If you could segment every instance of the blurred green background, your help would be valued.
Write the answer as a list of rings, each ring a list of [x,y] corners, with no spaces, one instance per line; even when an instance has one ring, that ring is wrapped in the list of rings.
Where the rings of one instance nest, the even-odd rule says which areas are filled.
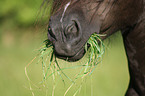
[[[27,64],[35,57],[38,52],[34,49],[38,49],[43,41],[47,38],[47,24],[48,18],[42,14],[39,13],[41,4],[44,0],[12,0],[14,1],[6,0],[0,0],[0,96],[32,96],[31,92],[29,88],[29,83],[25,75],[25,71],[24,69]],[[123,96],[126,89],[127,89],[129,78],[128,71],[128,67],[126,57],[122,40],[121,34],[119,32],[105,40],[106,50],[105,55],[102,62],[98,66],[91,77],[88,77],[84,85],[83,86],[82,90],[78,96]],[[37,85],[41,87],[38,88],[33,85],[33,90],[36,96],[46,96],[46,89],[48,93],[48,96],[52,96],[52,84],[49,80],[49,88],[40,85],[39,83],[42,79],[42,69],[41,64],[37,64],[34,61],[29,68],[28,73],[31,80]],[[61,81],[57,87],[55,92],[55,96],[63,96],[64,93],[68,86],[64,86]],[[75,88],[73,88],[66,96],[71,96],[74,92]],[[68,62],[64,62],[63,60],[59,60],[61,64],[67,65],[68,67]],[[71,77],[70,73],[78,69],[65,72]],[[81,63],[81,59],[80,61],[75,63],[75,64]],[[73,65],[74,63],[69,64],[69,65]],[[82,60],[85,60],[85,56]],[[89,83],[92,82],[94,83]]]

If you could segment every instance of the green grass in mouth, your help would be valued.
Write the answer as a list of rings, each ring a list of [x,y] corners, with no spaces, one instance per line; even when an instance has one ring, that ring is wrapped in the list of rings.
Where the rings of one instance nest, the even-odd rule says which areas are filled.
[[[41,62],[42,66],[43,79],[41,83],[43,84],[48,78],[52,78],[54,82],[55,80],[55,76],[59,76],[64,84],[65,84],[65,82],[64,77],[65,77],[73,83],[69,86],[69,87],[64,94],[65,96],[67,93],[71,88],[74,84],[76,84],[77,79],[81,80],[82,83],[80,85],[78,89],[74,94],[75,95],[81,90],[82,84],[84,81],[84,77],[85,77],[92,74],[97,65],[102,61],[102,58],[105,51],[105,47],[103,43],[103,42],[100,37],[106,35],[102,35],[94,33],[94,35],[93,33],[87,42],[86,41],[85,48],[86,52],[88,52],[88,59],[84,64],[72,66],[70,67],[65,67],[61,68],[59,62],[57,60],[56,55],[55,57],[52,44],[49,40],[45,40],[42,45],[38,50],[39,53],[37,55],[34,59],[38,58],[38,63]],[[72,69],[76,69],[78,68],[82,69],[74,76],[73,77],[73,78],[68,76],[64,71],[67,70]],[[29,81],[29,78],[27,74],[27,70],[26,69],[28,66],[25,67],[25,73]],[[56,86],[54,85],[52,94],[53,93],[54,93]],[[90,47],[88,49],[88,43]],[[31,83],[30,86],[31,88]],[[33,63],[33,60],[32,61]]]

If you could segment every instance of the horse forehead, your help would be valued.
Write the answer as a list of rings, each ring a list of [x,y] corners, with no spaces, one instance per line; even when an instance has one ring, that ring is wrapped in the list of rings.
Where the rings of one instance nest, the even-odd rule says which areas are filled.
[[[99,15],[105,14],[108,13],[108,12],[110,9],[112,5],[114,0],[76,0],[73,2],[70,0],[71,1],[70,6],[71,6],[70,10],[74,10],[75,8],[73,7],[77,7],[76,6],[84,11],[85,14],[91,16],[88,14],[94,14],[95,12]],[[64,6],[63,8],[65,8],[68,3],[65,5]]]
[[[54,4],[53,9],[57,9],[54,11],[58,10],[57,11],[65,7],[65,5],[69,2],[71,2],[71,4],[69,4],[73,6],[75,4],[80,5],[89,9],[91,9],[97,5],[98,3],[102,2],[106,2],[115,1],[113,0],[54,0],[54,2],[53,6]]]
[[[59,0],[62,1],[61,4],[57,10],[56,15],[55,14],[56,18],[55,19],[59,17],[59,21],[62,22],[64,18],[65,17],[65,18],[69,16],[70,14],[71,16],[73,12],[74,13],[73,16],[75,13],[80,14],[82,13],[79,13],[75,12],[75,9],[83,10],[83,13],[85,14],[81,14],[85,16],[87,20],[89,20],[93,17],[96,17],[97,15],[101,17],[103,19],[105,18],[106,14],[110,11],[111,7],[111,6],[113,3],[111,2],[115,0]],[[65,16],[66,14],[67,13],[68,13],[67,16]]]
[[[70,5],[71,3],[71,1],[69,1],[65,6],[61,17],[60,22],[62,23],[64,15],[65,15],[65,12]]]

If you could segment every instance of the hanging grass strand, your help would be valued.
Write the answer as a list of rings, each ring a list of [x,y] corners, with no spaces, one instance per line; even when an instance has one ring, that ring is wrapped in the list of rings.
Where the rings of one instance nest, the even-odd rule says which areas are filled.
[[[85,46],[85,50],[88,54],[88,59],[84,64],[72,66],[70,67],[63,67],[62,69],[58,61],[57,60],[56,56],[54,54],[54,49],[52,44],[49,40],[45,40],[43,43],[42,47],[38,50],[39,52],[38,57],[37,55],[38,60],[38,64],[40,61],[42,64],[42,68],[43,78],[41,84],[43,83],[43,85],[45,81],[51,77],[52,77],[53,81],[55,81],[54,83],[52,95],[54,95],[54,93],[56,86],[56,78],[58,75],[64,84],[65,86],[65,81],[63,77],[65,76],[71,83],[69,87],[66,90],[64,94],[64,96],[68,93],[68,92],[76,83],[76,82],[79,78],[81,79],[81,83],[78,88],[73,95],[74,96],[76,96],[80,91],[84,82],[84,78],[89,75],[91,75],[97,66],[102,60],[103,55],[105,51],[105,47],[102,40],[101,41],[101,36],[105,36],[107,35],[98,34],[94,33],[94,35],[93,33],[87,42],[86,42]],[[80,71],[78,73],[77,72],[73,78],[71,75],[71,79],[64,71],[65,70],[76,69],[79,68],[80,68]],[[27,72],[25,72],[27,77],[28,77]],[[29,78],[28,79],[30,82]],[[31,89],[31,84],[30,87]]]

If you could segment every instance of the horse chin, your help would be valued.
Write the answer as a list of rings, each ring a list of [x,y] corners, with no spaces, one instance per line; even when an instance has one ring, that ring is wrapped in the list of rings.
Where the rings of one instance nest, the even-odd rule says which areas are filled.
[[[66,61],[73,62],[80,60],[84,55],[85,54],[85,50],[83,49],[79,50],[74,56],[62,56],[58,54],[55,53],[55,56]]]

